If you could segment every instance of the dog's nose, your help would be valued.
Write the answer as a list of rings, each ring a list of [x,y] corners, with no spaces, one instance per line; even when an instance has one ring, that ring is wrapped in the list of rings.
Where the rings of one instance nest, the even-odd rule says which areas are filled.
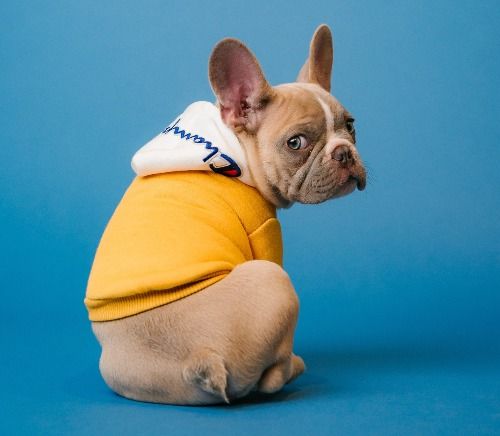
[[[337,161],[343,166],[347,166],[352,164],[354,160],[352,152],[348,146],[341,144],[341,145],[336,146],[332,153],[332,158]]]

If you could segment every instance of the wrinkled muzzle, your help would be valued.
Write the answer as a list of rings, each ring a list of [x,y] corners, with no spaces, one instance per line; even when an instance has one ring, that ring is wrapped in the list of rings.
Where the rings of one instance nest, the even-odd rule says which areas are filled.
[[[343,138],[334,137],[329,140],[323,149],[316,157],[312,163],[306,178],[302,184],[297,200],[303,203],[319,203],[332,198],[336,198],[347,195],[356,189],[363,190],[366,186],[366,172],[360,157],[354,144]]]

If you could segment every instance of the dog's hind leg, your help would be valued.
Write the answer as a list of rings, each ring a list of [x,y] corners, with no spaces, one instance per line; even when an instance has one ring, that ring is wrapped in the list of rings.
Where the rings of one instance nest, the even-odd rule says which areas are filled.
[[[273,393],[278,391],[286,384],[292,381],[305,371],[305,365],[302,358],[293,354],[281,361],[277,362],[266,370],[259,381],[258,390],[265,393]]]

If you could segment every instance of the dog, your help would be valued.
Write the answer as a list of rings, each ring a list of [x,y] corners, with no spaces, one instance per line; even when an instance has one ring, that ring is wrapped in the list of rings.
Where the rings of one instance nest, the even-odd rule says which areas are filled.
[[[209,61],[209,79],[217,100],[215,105],[207,102],[196,102],[135,155],[132,163],[137,175],[117,208],[101,239],[90,275],[85,301],[94,333],[102,348],[99,366],[103,378],[109,387],[121,396],[140,401],[184,405],[204,405],[231,402],[252,392],[275,393],[305,370],[303,359],[293,353],[293,340],[299,307],[298,297],[288,276],[282,267],[281,235],[275,208],[287,208],[296,202],[312,204],[343,196],[366,187],[366,172],[355,145],[354,117],[329,93],[333,58],[333,40],[329,26],[320,25],[312,36],[309,55],[295,82],[273,87],[268,83],[256,58],[242,42],[229,37],[215,45]]]

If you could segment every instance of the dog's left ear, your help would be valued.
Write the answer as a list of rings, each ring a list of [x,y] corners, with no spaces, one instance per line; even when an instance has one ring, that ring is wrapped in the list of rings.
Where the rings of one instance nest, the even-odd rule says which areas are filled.
[[[261,111],[271,97],[272,89],[266,80],[257,60],[250,50],[239,40],[228,38],[219,42],[215,47],[211,55],[209,63],[209,80],[220,105],[221,115],[225,123],[230,127],[237,129],[242,128],[250,132],[254,131],[258,127]]]
[[[323,24],[316,29],[311,41],[309,57],[301,69],[296,82],[301,82],[316,83],[329,92],[331,88],[331,78],[333,63],[333,40],[331,30],[327,25]]]

